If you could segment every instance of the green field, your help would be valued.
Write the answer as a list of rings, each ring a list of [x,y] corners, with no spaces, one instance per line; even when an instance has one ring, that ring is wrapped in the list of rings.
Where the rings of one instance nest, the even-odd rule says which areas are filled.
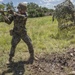
[[[58,29],[58,25],[56,19],[53,23],[51,17],[52,16],[46,16],[48,17],[33,18],[28,18],[28,20],[26,26],[28,33],[28,34],[32,41],[34,47],[35,53],[37,53],[44,52],[49,53],[57,51],[61,51],[65,48],[72,44],[73,43],[74,44],[75,43],[74,38],[75,37],[71,38],[72,39],[67,38],[64,36],[66,38],[58,39],[57,40],[58,35],[57,37]],[[0,23],[0,52],[4,51],[3,52],[9,51],[7,52],[9,52],[11,45],[11,41],[12,37],[11,37],[9,32],[13,27],[13,23],[10,25],[5,24],[7,23]],[[22,40],[18,45],[20,46],[17,46],[16,50],[19,50],[23,51],[27,50],[26,46]],[[69,32],[69,36],[71,34],[72,36],[71,32]],[[73,31],[73,35],[74,37],[74,32]]]
[[[33,46],[34,48],[35,56],[40,55],[43,53],[44,54],[51,54],[53,52],[62,52],[67,48],[71,46],[74,46],[75,44],[75,32],[74,30],[66,32],[63,31],[61,34],[63,34],[63,38],[62,35],[59,39],[58,30],[58,24],[56,19],[53,23],[52,21],[52,17],[50,16],[45,16],[47,17],[32,18],[28,18],[26,26],[28,34],[32,41]],[[1,22],[0,25],[0,67],[1,69],[5,67],[5,63],[8,59],[11,46],[11,41],[12,37],[11,37],[9,32],[13,27],[13,23],[10,25],[9,25],[5,23]],[[28,50],[26,44],[22,41],[21,40],[16,49],[15,57],[14,55],[14,61],[25,60],[27,57],[28,59]],[[28,70],[27,73],[28,75]]]
[[[52,52],[61,52],[73,44],[75,44],[75,39],[74,35],[75,37],[74,33],[75,35],[74,29],[72,32],[70,31],[67,33],[66,34],[70,35],[68,36],[72,35],[73,37],[74,38],[69,37],[71,38],[65,37],[65,33],[64,36],[63,34],[64,38],[58,38],[58,24],[56,20],[53,22],[52,21],[52,17],[50,16],[45,16],[47,17],[32,18],[28,18],[26,26],[28,33],[28,34],[30,37],[31,38],[34,49],[35,55],[41,53],[48,53],[50,54]],[[13,22],[11,25],[7,25],[7,24],[2,22],[1,24],[0,22],[0,57],[1,55],[0,61],[1,63],[6,61],[8,59],[8,55],[11,47],[11,41],[12,37],[11,37],[9,32],[13,27]],[[16,51],[15,56],[18,58],[23,56],[20,55],[24,55],[21,53],[28,52],[28,50],[26,45],[22,40],[18,45],[16,49]]]

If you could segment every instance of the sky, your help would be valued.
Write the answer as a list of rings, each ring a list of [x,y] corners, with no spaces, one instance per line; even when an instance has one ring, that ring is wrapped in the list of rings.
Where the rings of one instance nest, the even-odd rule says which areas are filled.
[[[46,7],[50,9],[53,9],[55,5],[56,7],[56,5],[61,3],[65,0],[0,0],[0,3],[4,2],[2,3],[7,3],[11,1],[12,1],[14,6],[16,6],[21,2],[23,2],[28,3],[33,2],[39,5],[39,6]],[[71,0],[71,1],[75,6],[75,0]]]

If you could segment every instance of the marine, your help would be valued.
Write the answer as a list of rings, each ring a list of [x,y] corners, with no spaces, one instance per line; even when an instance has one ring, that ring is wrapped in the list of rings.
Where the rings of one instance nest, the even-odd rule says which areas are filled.
[[[13,12],[12,10],[8,10],[12,12],[11,13],[9,16],[7,16],[3,13],[2,13],[5,23],[10,24],[13,22],[14,22],[14,26],[12,30],[10,30],[10,35],[12,36],[11,47],[9,57],[9,62],[12,62],[13,56],[14,58],[15,52],[16,46],[17,46],[21,39],[25,42],[28,47],[30,55],[29,60],[28,58],[28,62],[32,64],[34,59],[34,51],[33,46],[31,42],[31,40],[27,33],[26,26],[27,16],[27,12],[26,14],[27,7],[26,3],[19,3],[17,8],[18,10],[18,12]]]

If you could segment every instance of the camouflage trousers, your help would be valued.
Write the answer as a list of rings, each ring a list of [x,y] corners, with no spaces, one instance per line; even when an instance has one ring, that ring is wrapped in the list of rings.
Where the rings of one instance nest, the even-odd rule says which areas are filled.
[[[31,40],[27,34],[28,33],[24,32],[21,34],[14,33],[12,37],[11,46],[11,48],[9,56],[12,57],[13,57],[15,53],[15,49],[17,45],[20,41],[21,39],[25,42],[28,47],[30,55],[30,56],[34,56],[34,52],[33,47],[31,41]]]

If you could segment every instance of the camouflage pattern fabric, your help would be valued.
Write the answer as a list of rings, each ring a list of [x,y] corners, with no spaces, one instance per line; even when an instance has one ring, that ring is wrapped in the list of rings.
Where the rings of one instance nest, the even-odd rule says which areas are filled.
[[[70,0],[65,0],[65,1],[60,4],[59,3],[56,7],[55,5],[55,11],[54,15],[55,15],[58,22],[58,25],[59,29],[62,29],[75,25],[74,11],[74,6]]]
[[[27,19],[27,14],[26,13],[22,14],[18,14],[18,13],[15,15],[11,15],[7,17],[8,16],[4,16],[5,18],[5,22],[9,24],[13,23],[11,22],[14,21],[14,26],[13,30],[10,31],[10,33],[12,36],[11,46],[12,45],[10,52],[10,56],[13,57],[15,52],[15,49],[17,45],[20,41],[21,39],[27,44],[29,51],[30,55],[33,56],[34,54],[34,52],[32,44],[30,39],[28,35],[27,34],[26,27],[25,27]]]

